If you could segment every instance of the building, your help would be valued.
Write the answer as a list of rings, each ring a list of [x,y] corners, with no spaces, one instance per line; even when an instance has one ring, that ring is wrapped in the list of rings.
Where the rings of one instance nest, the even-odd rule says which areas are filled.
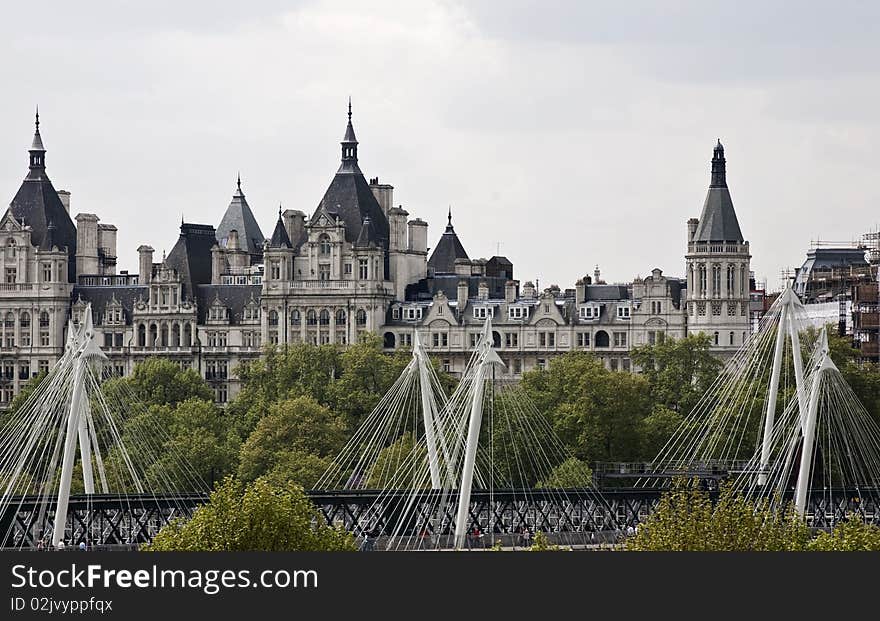
[[[668,276],[658,268],[627,283],[604,283],[597,268],[565,290],[555,285],[542,289],[516,279],[513,262],[508,257],[471,258],[455,231],[450,209],[445,229],[428,257],[428,224],[394,203],[393,186],[362,174],[350,103],[338,168],[316,207],[307,212],[279,207],[272,234],[266,238],[237,178],[231,201],[216,225],[181,222],[177,244],[159,259],[148,242],[138,246],[138,273],[117,272],[116,228],[87,212],[70,217],[70,193],[55,190],[45,171],[45,152],[37,123],[26,177],[1,222],[6,233],[1,252],[5,281],[0,286],[0,313],[4,317],[0,353],[0,406],[7,405],[27,379],[62,356],[67,320],[79,321],[90,304],[97,337],[115,374],[126,375],[145,357],[160,355],[199,372],[213,386],[218,402],[226,402],[240,389],[234,367],[260,356],[264,347],[301,343],[347,345],[368,331],[380,335],[386,351],[412,348],[414,329],[448,372],[462,372],[486,319],[492,318],[494,343],[507,367],[502,373],[513,379],[566,351],[589,351],[601,358],[610,370],[636,371],[629,354],[633,347],[700,332],[711,335],[716,352],[726,356],[741,345],[749,330],[750,313],[749,244],[743,239],[726,183],[724,152],[720,142],[715,148],[708,194],[699,220],[689,220],[685,278]]]

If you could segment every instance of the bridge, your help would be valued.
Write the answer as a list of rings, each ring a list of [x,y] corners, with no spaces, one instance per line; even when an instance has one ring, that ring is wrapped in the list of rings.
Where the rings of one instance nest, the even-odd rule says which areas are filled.
[[[636,528],[656,507],[662,492],[660,488],[605,488],[595,495],[569,494],[562,496],[555,490],[473,490],[468,515],[468,530],[477,529],[494,537],[519,534],[524,530],[547,533],[552,541],[573,542]],[[84,541],[89,547],[129,546],[149,543],[162,526],[174,518],[187,516],[209,498],[205,492],[170,496],[97,494],[70,496],[66,523],[67,544],[75,546]],[[374,529],[382,533],[400,532],[402,536],[416,541],[426,535],[422,522],[401,510],[399,501],[412,493],[408,489],[390,493],[385,490],[311,490],[306,492],[328,523],[338,525],[358,536]],[[879,489],[824,489],[812,491],[807,509],[807,524],[815,528],[830,528],[849,517],[859,516],[868,523],[880,524]],[[36,548],[41,534],[52,531],[54,511],[41,511],[44,505],[38,495],[13,499],[18,511],[7,513],[0,525],[0,533],[8,533],[0,548]],[[449,511],[427,535],[441,538],[452,547],[456,515]],[[710,491],[710,497],[716,497],[718,492]],[[562,497],[574,500],[560,503]]]

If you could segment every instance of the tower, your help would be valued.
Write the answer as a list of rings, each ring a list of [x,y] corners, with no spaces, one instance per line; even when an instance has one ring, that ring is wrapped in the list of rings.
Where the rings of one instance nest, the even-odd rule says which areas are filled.
[[[711,180],[700,218],[688,220],[688,244],[686,257],[687,285],[687,324],[689,333],[704,333],[708,335],[715,351],[732,353],[742,345],[749,332],[749,267],[751,255],[748,242],[744,240],[733,205],[726,180],[726,160],[720,139],[715,146],[711,163]]]

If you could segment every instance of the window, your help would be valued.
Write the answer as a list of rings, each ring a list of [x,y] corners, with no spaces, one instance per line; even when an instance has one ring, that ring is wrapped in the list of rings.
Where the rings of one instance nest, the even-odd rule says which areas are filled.
[[[403,309],[403,318],[410,321],[419,320],[422,318],[422,307],[410,306]]]
[[[656,333],[653,331],[649,331],[647,334],[647,339],[648,345],[655,345],[656,343]]]
[[[401,347],[405,347],[410,348],[412,347],[412,333],[404,333],[399,335],[399,342]]]
[[[493,317],[494,308],[487,306],[474,306],[473,312],[474,318],[480,319],[484,319]]]
[[[537,359],[537,368],[543,371],[546,367],[546,360],[542,358],[538,358],[540,359]]]
[[[707,277],[706,268],[705,264],[700,264],[698,270],[699,278],[699,282],[698,293],[704,296],[706,292],[707,286]]]
[[[369,265],[368,259],[358,259],[359,269],[359,279],[368,279]]]
[[[704,302],[698,302],[697,307],[698,315],[701,316],[705,316],[706,314],[706,303]]]
[[[16,282],[16,276],[17,272],[16,268],[12,267],[12,268],[7,267],[5,271],[6,278],[5,282],[9,284]]]
[[[451,364],[451,360],[449,359],[443,359],[442,364],[443,371],[447,373],[451,372],[452,365]]]
[[[627,305],[618,305],[617,308],[617,315],[618,319],[629,319],[630,317],[631,308]]]
[[[518,334],[514,332],[505,333],[505,347],[518,347]]]
[[[330,255],[331,251],[331,244],[329,236],[326,234],[322,234],[319,238],[319,253],[325,256]]]
[[[629,358],[625,358],[621,360],[622,364],[622,369],[628,373],[631,369],[631,361]]]
[[[42,263],[42,278],[43,282],[51,282],[52,278],[52,263]]]
[[[730,298],[735,294],[735,281],[736,271],[734,265],[728,265],[726,274],[727,294]]]
[[[308,309],[306,316],[306,321],[307,325],[317,325],[317,314],[314,309]]]
[[[433,347],[444,347],[448,346],[448,333],[434,333],[432,337]]]
[[[627,344],[627,333],[623,332],[614,332],[614,347],[625,347]]]
[[[367,316],[366,312],[362,309],[358,309],[356,313],[356,324],[359,326],[365,326],[367,322]]]
[[[397,306],[392,309],[392,319],[397,320],[401,319],[400,318],[400,310]]]
[[[522,363],[520,359],[517,358],[512,361],[513,373],[519,375],[517,374],[521,374],[522,370]]]
[[[719,297],[721,292],[721,266],[718,264],[714,264],[712,267],[713,297]]]
[[[618,360],[615,358],[611,358],[609,362],[610,362],[610,370],[613,371],[618,371]]]
[[[711,311],[713,316],[720,316],[721,314],[721,302],[719,301],[715,301],[711,302]]]
[[[737,312],[737,303],[735,302],[728,302],[727,305],[727,315],[730,316],[736,316]]]
[[[527,319],[529,315],[529,308],[522,306],[512,306],[508,308],[508,315],[509,319]]]
[[[290,324],[297,326],[301,324],[301,312],[297,309],[293,309],[290,314]]]
[[[479,338],[479,334],[475,333],[472,333],[468,336],[470,336],[470,347],[474,349],[477,345]]]
[[[586,320],[595,319],[599,318],[601,310],[600,306],[594,305],[587,305],[583,306],[579,309],[580,313],[580,318]]]
[[[319,264],[319,280],[326,281],[330,280],[330,264]]]
[[[330,314],[327,309],[323,309],[320,313],[319,318],[319,323],[324,326],[329,325],[330,321]]]
[[[273,309],[274,310],[270,310],[268,318],[268,324],[273,327],[278,326],[279,322],[279,317],[277,311]]]
[[[539,345],[542,347],[555,347],[555,332],[539,332]]]
[[[50,345],[50,339],[49,332],[47,331],[41,331],[40,336],[40,345],[44,347],[46,347]]]
[[[336,313],[336,317],[335,322],[337,326],[344,326],[347,319],[347,315],[345,309],[338,309]]]
[[[548,304],[544,304],[543,310],[544,314],[549,314],[550,310],[550,305]]]
[[[714,332],[714,345],[719,345],[719,332],[715,331],[717,332]]]
[[[590,346],[590,334],[581,332],[577,334],[577,341],[578,347],[585,347],[585,348]]]
[[[38,366],[39,372],[48,372],[49,366],[49,361],[47,360],[39,360],[38,362]]]
[[[734,345],[734,333],[732,330],[729,334],[729,345]]]
[[[348,262],[347,261],[344,265],[344,274],[349,277],[352,273],[352,264]]]

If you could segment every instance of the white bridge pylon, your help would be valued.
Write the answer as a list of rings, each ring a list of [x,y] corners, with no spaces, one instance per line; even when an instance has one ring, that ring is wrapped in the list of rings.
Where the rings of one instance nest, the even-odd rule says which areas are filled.
[[[52,544],[63,541],[77,445],[79,446],[85,494],[95,494],[92,460],[93,452],[99,472],[103,493],[109,493],[100,450],[97,441],[86,386],[86,372],[99,377],[106,357],[94,340],[94,333],[90,303],[85,309],[83,322],[78,326],[71,320],[68,325],[68,336],[64,355],[58,365],[69,365],[73,371],[73,386],[66,421],[62,418],[65,429],[63,458],[58,490]]]

